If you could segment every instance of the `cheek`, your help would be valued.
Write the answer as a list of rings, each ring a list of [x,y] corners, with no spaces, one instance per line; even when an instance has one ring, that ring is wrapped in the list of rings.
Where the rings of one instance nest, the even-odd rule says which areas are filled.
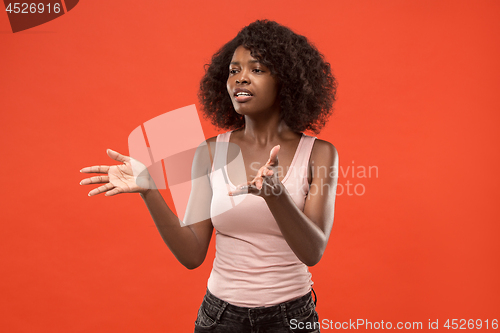
[[[232,89],[229,83],[230,82],[227,82],[226,87],[227,92],[229,96],[230,97],[231,97],[231,93]]]
[[[274,81],[273,83],[269,85],[268,90],[273,98],[274,99],[278,99],[278,86]]]

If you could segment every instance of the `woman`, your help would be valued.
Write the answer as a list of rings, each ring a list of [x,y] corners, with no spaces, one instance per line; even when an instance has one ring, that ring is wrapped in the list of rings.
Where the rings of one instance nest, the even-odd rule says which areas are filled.
[[[326,247],[333,222],[337,180],[338,158],[335,147],[329,143],[301,133],[305,130],[319,131],[331,113],[336,91],[336,81],[321,54],[302,36],[275,22],[262,19],[244,28],[215,54],[201,82],[199,97],[206,116],[218,127],[232,130],[209,139],[197,150],[193,163],[195,172],[204,174],[193,185],[184,220],[190,222],[183,228],[157,190],[138,187],[133,176],[130,158],[108,149],[108,156],[124,164],[113,166],[97,166],[84,168],[81,172],[109,174],[84,179],[81,184],[105,183],[88,194],[140,193],[146,204],[164,241],[179,261],[189,269],[194,269],[204,262],[213,230],[216,229],[216,256],[207,289],[195,323],[195,332],[319,332],[319,323],[312,295],[312,280],[307,267],[318,263]],[[245,168],[238,169],[227,163],[240,153],[231,146],[239,147]],[[229,198],[243,198],[233,208],[221,207]],[[224,172],[215,172],[217,161],[222,161]]]

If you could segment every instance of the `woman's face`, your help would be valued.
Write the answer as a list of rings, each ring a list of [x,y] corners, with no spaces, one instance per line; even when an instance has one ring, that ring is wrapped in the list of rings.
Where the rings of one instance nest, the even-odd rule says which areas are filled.
[[[278,88],[276,77],[272,76],[270,70],[256,59],[252,57],[250,51],[242,46],[239,46],[234,53],[229,68],[229,74],[227,82],[227,89],[237,114],[250,115],[262,112],[279,112],[279,103],[277,98]]]

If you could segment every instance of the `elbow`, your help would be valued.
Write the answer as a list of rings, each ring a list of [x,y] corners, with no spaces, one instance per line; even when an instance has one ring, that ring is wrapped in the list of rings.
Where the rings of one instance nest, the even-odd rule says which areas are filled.
[[[303,260],[302,261],[303,263],[309,267],[315,266],[321,259],[323,255],[324,251],[325,250],[318,250],[317,252],[312,254]]]
[[[305,265],[309,266],[307,267],[312,267],[316,265],[321,260],[322,256],[323,255],[319,255],[308,259],[307,261],[303,261]]]
[[[186,267],[189,270],[193,270],[199,267],[201,265],[197,264],[183,264],[185,268]]]
[[[205,257],[201,257],[203,258],[193,258],[190,260],[188,260],[180,261],[182,265],[188,269],[189,270],[193,270],[201,266],[204,261]]]
[[[309,255],[303,260],[301,260],[304,264],[310,267],[314,266],[319,263],[324,253],[326,247],[326,243],[321,246],[319,246],[309,253]]]
[[[323,256],[327,246],[329,238],[329,232],[325,234],[322,235],[325,236],[316,242],[317,246],[314,246],[312,251],[307,262],[303,262],[308,266],[310,267],[314,266],[319,263]]]
[[[202,262],[184,262],[181,264],[189,270],[193,270],[199,267],[202,263]]]

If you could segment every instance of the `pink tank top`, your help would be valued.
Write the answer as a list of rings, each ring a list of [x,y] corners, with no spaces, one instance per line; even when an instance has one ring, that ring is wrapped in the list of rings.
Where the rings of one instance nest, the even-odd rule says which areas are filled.
[[[244,307],[258,307],[275,305],[308,294],[313,283],[307,266],[301,262],[289,247],[263,198],[251,194],[229,197],[227,193],[229,188],[236,188],[227,175],[227,144],[218,144],[229,142],[231,131],[218,135],[213,164],[222,166],[213,168],[210,178],[213,193],[211,205],[212,219],[216,237],[216,254],[211,274],[208,280],[208,288],[212,294],[233,305]],[[282,182],[298,207],[303,210],[309,187],[307,175],[309,158],[316,138],[303,134],[287,173]]]

